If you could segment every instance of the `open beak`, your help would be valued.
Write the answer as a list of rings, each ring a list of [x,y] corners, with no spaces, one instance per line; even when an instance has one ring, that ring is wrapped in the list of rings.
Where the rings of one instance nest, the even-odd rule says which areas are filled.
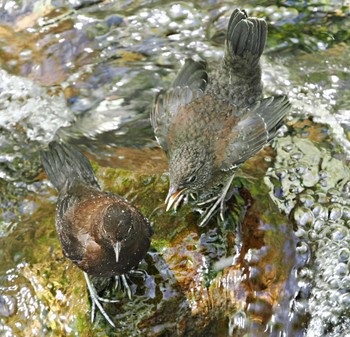
[[[170,209],[174,204],[174,210],[176,210],[181,201],[185,195],[184,193],[186,189],[179,190],[175,188],[170,188],[167,196],[165,201],[166,207],[166,211],[170,210]]]
[[[114,247],[114,249],[116,257],[116,261],[117,263],[119,262],[119,258],[121,247],[121,242],[119,241],[117,241]]]

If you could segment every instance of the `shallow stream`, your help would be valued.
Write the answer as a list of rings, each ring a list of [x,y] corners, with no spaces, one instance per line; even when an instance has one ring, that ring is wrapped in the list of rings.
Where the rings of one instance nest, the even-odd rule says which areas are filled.
[[[349,1],[236,2],[215,0],[187,2],[140,0],[136,1],[46,0],[3,0],[0,5],[0,335],[5,337],[24,336],[220,336],[350,337],[350,327],[350,5]],[[269,34],[262,62],[265,95],[288,94],[293,107],[279,138],[240,167],[234,182],[235,192],[228,204],[229,214],[223,223],[215,218],[204,228],[197,227],[198,216],[188,205],[175,212],[165,212],[164,200],[168,189],[167,159],[155,141],[149,120],[149,114],[154,96],[159,89],[168,87],[186,57],[204,58],[214,67],[222,57],[225,30],[229,16],[235,7],[245,8],[249,15],[264,17],[269,24]],[[82,272],[63,256],[55,229],[55,206],[57,195],[41,169],[38,151],[55,137],[76,145],[91,159],[102,188],[122,195],[139,207],[150,220],[155,231],[151,249],[140,267],[148,272],[146,279],[132,278],[132,301],[113,291],[113,279],[98,285],[105,296],[120,296],[120,303],[104,305],[118,327],[113,330],[98,313],[94,323],[90,323],[90,304]]]

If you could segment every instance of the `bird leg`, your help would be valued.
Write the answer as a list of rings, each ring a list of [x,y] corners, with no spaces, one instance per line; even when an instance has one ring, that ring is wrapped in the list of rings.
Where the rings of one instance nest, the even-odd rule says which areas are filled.
[[[123,274],[119,277],[121,277],[121,280],[124,287],[127,293],[129,300],[133,299],[132,298],[131,290],[128,284],[128,282],[125,274]]]
[[[199,226],[201,227],[205,226],[215,212],[218,206],[220,205],[220,217],[222,221],[224,220],[225,204],[227,192],[229,191],[232,182],[234,177],[234,175],[232,175],[223,188],[220,194],[214,198],[208,199],[211,201],[215,201],[214,205],[209,208],[209,210],[204,211],[205,217],[204,215],[204,219],[200,222]],[[203,203],[202,201],[202,205],[207,203],[210,201],[206,201]]]
[[[92,303],[91,316],[91,323],[95,322],[94,321],[96,307],[98,308],[101,313],[111,326],[115,328],[116,327],[114,323],[104,309],[101,303],[102,302],[107,302],[114,303],[119,301],[117,300],[111,300],[105,299],[99,296],[97,293],[96,289],[90,280],[88,274],[84,272],[84,274],[87,285]]]
[[[91,314],[91,323],[93,323],[95,316],[96,306],[103,316],[113,328],[115,325],[107,313],[102,306],[101,302],[106,303],[117,303],[120,301],[116,299],[110,299],[104,298],[98,295],[97,291],[92,282],[89,278],[88,274],[84,272],[84,275],[92,303]],[[127,274],[123,274],[115,276],[116,285],[115,283],[114,289],[117,290],[118,288],[126,290],[127,295],[130,300],[132,299],[132,295],[131,290],[128,284]],[[141,276],[144,278],[147,274],[146,272],[140,269],[141,270],[129,270],[128,274],[132,274],[136,276]]]
[[[116,291],[119,287],[120,290],[124,290],[127,294],[127,295],[130,300],[132,299],[132,295],[130,287],[128,283],[128,274],[138,275],[142,274],[143,277],[145,274],[145,272],[140,270],[130,270],[127,274],[123,274],[115,276],[115,279],[116,283],[114,288]]]

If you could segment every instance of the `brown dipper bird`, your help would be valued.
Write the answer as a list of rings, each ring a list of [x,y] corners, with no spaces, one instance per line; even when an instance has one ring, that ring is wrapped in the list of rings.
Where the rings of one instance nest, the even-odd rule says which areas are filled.
[[[115,276],[121,276],[125,286],[127,286],[124,274],[129,272],[136,267],[145,256],[150,246],[152,230],[148,221],[137,208],[118,195],[106,192],[102,192],[96,179],[90,162],[80,151],[73,147],[55,142],[51,142],[47,151],[41,151],[41,157],[43,166],[52,184],[59,192],[56,211],[56,227],[63,251],[65,256],[83,270],[93,304],[92,320],[94,316],[95,304],[111,325],[115,326],[101,305],[100,301],[111,301],[99,297],[88,276],[109,278]]]
[[[167,154],[170,174],[170,188],[166,199],[167,209],[178,206],[184,196],[197,195],[197,205],[210,204],[202,218],[201,225],[205,225],[216,210],[221,206],[221,217],[223,218],[225,200],[236,170],[244,162],[255,154],[276,136],[284,118],[290,109],[290,104],[286,96],[271,97],[263,99],[262,94],[261,69],[259,60],[264,48],[267,32],[267,24],[263,19],[251,18],[243,11],[236,9],[231,16],[228,26],[223,60],[215,71],[208,74],[205,63],[187,59],[168,92],[161,91],[157,96],[151,115],[151,121],[157,141]]]

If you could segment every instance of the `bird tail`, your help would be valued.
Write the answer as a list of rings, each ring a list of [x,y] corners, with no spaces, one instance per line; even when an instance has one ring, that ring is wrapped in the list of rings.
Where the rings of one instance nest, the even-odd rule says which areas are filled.
[[[40,151],[42,164],[50,181],[57,190],[61,191],[65,186],[70,185],[77,180],[89,185],[99,188],[93,169],[89,161],[79,150],[72,146],[63,144],[54,141],[49,144],[47,151]]]
[[[227,31],[227,35],[225,43],[225,61],[230,63],[238,69],[245,66],[253,67],[257,65],[260,57],[263,52],[267,35],[267,25],[265,20],[256,18],[248,17],[245,11],[243,11],[236,9],[232,14],[230,18]]]

